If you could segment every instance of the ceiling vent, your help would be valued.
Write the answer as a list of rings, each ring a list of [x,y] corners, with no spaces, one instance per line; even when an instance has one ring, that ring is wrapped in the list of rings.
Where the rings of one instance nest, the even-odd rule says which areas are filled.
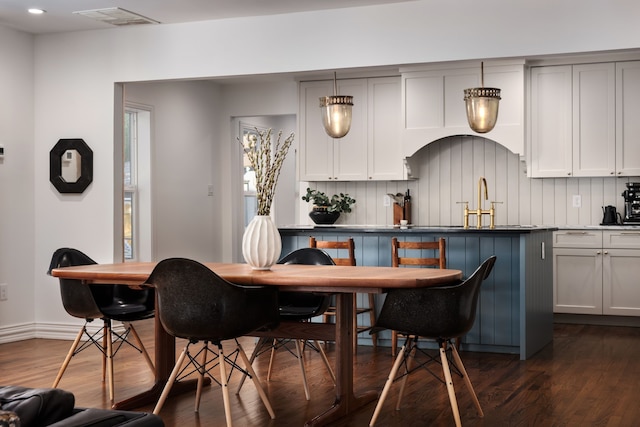
[[[158,24],[159,22],[154,20],[118,7],[112,7],[114,8],[94,9],[95,10],[76,11],[72,13],[79,15],[98,21],[110,24],[116,26],[139,25],[142,24]]]

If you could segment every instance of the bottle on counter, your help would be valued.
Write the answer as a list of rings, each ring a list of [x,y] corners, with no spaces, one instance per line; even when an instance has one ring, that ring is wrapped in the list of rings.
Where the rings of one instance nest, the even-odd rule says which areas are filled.
[[[407,224],[412,224],[411,217],[411,200],[410,191],[408,188],[404,196],[403,209],[403,219],[407,220]]]

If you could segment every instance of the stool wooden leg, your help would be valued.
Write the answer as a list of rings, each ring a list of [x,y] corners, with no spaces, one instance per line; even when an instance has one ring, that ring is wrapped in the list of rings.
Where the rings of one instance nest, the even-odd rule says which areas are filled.
[[[373,294],[368,294],[369,305],[370,311],[369,310],[370,324],[371,326],[375,325],[376,321],[376,316],[375,295]],[[377,333],[375,334],[371,334],[370,337],[371,337],[374,350],[378,349],[377,348]]]

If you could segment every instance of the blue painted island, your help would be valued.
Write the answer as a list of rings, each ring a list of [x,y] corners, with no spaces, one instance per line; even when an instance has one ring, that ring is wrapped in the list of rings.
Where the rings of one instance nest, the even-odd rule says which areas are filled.
[[[505,226],[494,229],[464,229],[460,227],[409,227],[405,229],[389,226],[363,226],[337,225],[333,226],[293,226],[280,228],[283,255],[297,248],[308,247],[310,235],[322,240],[344,240],[351,237],[355,240],[357,264],[365,266],[391,266],[391,237],[409,241],[429,241],[444,237],[446,241],[447,268],[462,270],[466,278],[489,256],[496,255],[497,261],[490,277],[482,285],[475,324],[471,331],[462,339],[463,350],[519,354],[521,360],[527,359],[553,340],[553,279],[552,232],[557,228],[534,226]],[[382,345],[390,345],[390,331],[383,331],[378,339]],[[359,344],[367,344],[371,341],[365,334],[358,337]],[[378,311],[384,300],[384,295],[378,295],[376,304]],[[327,251],[334,256],[345,256],[334,252]]]

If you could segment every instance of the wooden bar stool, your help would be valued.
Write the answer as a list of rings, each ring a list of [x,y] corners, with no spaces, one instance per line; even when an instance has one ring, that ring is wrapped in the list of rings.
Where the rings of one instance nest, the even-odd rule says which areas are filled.
[[[446,269],[446,255],[445,251],[446,243],[444,238],[440,238],[435,241],[411,242],[405,242],[399,241],[396,237],[392,237],[392,267],[398,267],[401,265],[434,267],[442,269]],[[397,350],[398,332],[392,329],[392,355],[395,356]],[[428,250],[435,251],[434,257],[423,257],[422,250]],[[406,250],[402,255],[408,255],[407,250],[414,254],[412,257],[406,256],[400,256],[400,249]],[[456,338],[456,347],[459,348],[459,338]]]
[[[357,344],[358,334],[368,331],[375,325],[376,318],[375,305],[375,298],[374,294],[366,294],[366,298],[362,298],[363,302],[367,302],[369,306],[358,306],[358,299],[357,294],[354,294],[354,319],[353,344],[354,352],[357,351]],[[313,248],[343,250],[347,250],[347,257],[332,257],[336,265],[343,265],[356,266],[355,249],[355,244],[353,238],[342,241],[317,240],[312,235],[309,240],[309,247]],[[336,307],[330,306],[323,316],[325,322],[336,315]],[[369,313],[369,325],[359,323],[360,315],[365,313]],[[373,334],[371,337],[374,349],[377,349],[377,334]]]

